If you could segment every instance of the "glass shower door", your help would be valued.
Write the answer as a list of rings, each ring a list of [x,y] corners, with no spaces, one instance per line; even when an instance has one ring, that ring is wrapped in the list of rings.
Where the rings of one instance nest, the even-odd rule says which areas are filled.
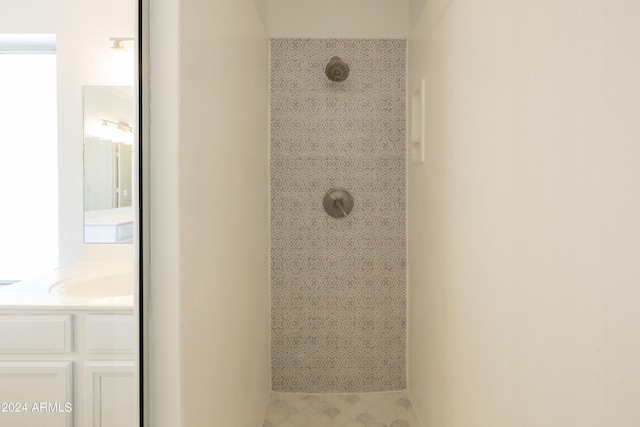
[[[137,81],[134,64],[137,47],[137,2],[118,0],[102,4],[77,0],[41,2],[38,7],[23,0],[5,0],[0,15],[0,123],[4,133],[0,133],[0,192],[5,195],[0,212],[0,425],[15,427],[133,427],[140,424],[138,320],[141,302],[137,295],[138,224],[134,214],[139,208],[137,154],[138,148]],[[86,141],[97,131],[103,146],[116,153],[115,174],[107,175],[107,164],[92,155]],[[115,207],[105,206],[100,213],[86,209],[86,202],[94,200],[115,175],[118,192]],[[89,113],[84,88],[91,87],[116,88],[92,104],[95,108]],[[101,236],[115,235],[120,238],[95,241],[86,238],[91,231]],[[85,177],[91,176],[96,186],[87,192]],[[87,117],[94,121],[99,127],[87,128]],[[114,122],[119,133],[110,132],[108,122]]]

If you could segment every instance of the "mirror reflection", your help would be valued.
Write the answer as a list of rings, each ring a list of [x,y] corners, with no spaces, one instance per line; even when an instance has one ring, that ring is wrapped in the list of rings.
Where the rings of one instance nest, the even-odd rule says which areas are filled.
[[[133,237],[132,185],[134,128],[133,130],[134,115],[133,86],[84,86],[83,91],[84,119],[84,243],[132,243]]]

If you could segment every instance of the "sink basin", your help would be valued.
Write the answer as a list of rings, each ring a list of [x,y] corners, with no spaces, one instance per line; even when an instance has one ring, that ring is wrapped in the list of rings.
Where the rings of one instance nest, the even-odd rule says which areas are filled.
[[[81,298],[113,298],[133,295],[134,284],[133,283],[133,274],[130,272],[110,273],[105,274],[91,273],[68,277],[53,284],[49,290],[50,294],[57,296]]]

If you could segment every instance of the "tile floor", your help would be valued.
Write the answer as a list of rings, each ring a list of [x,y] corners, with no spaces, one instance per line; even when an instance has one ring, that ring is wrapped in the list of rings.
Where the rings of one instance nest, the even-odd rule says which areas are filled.
[[[330,394],[316,393],[312,394],[275,392],[271,394],[270,401],[267,409],[263,427],[419,427],[407,393],[402,392],[391,392],[348,394]]]

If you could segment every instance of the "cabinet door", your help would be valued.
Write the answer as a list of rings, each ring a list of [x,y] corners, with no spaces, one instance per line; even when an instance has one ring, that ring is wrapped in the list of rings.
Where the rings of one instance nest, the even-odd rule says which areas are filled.
[[[134,402],[134,369],[133,362],[86,362],[84,370],[85,384],[85,427],[134,427],[136,420],[136,410]]]
[[[0,362],[0,426],[23,427],[73,427],[73,419],[72,362],[50,362],[42,361],[24,362],[17,361],[13,362]]]

